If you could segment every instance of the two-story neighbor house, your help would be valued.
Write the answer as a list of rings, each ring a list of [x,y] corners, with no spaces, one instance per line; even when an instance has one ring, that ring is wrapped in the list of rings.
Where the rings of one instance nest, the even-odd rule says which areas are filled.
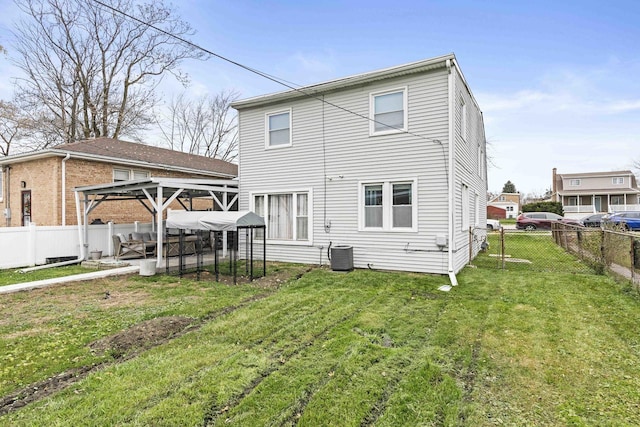
[[[265,217],[267,224],[267,257],[274,260],[308,263],[325,263],[330,245],[352,246],[354,267],[449,274],[455,285],[455,274],[478,252],[483,236],[470,238],[470,228],[486,226],[486,152],[483,117],[454,55],[439,57],[308,86],[302,88],[238,101],[232,105],[239,113],[240,209],[249,209]]]
[[[505,213],[505,218],[515,218],[518,216],[520,209],[520,193],[501,193],[490,200],[489,199],[488,206],[504,209]]]
[[[4,221],[0,222],[0,226],[22,226],[34,223],[45,226],[75,225],[77,221],[74,187],[138,179],[171,177],[175,178],[232,179],[237,176],[237,165],[228,162],[147,145],[108,138],[97,138],[57,146],[34,152],[14,155],[0,158],[0,200]],[[149,221],[152,215],[142,204],[134,200],[126,200],[118,203],[102,204],[92,211],[91,220],[120,222]],[[183,209],[177,202],[171,207]]]
[[[552,172],[552,183],[553,201],[561,202],[566,216],[574,218],[580,218],[593,213],[602,213],[635,210],[640,210],[640,191],[637,184],[636,178],[630,170],[603,172],[596,172],[559,174],[555,167]]]

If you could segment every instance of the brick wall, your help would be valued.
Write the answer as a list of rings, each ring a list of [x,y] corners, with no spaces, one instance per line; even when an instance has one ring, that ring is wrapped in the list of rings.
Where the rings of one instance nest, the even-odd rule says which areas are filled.
[[[11,165],[10,192],[10,200],[12,215],[10,226],[21,226],[21,191],[31,191],[32,209],[32,222],[44,226],[62,225],[61,185],[62,177],[62,157],[51,157]],[[86,186],[113,182],[113,169],[134,169],[138,171],[149,171],[152,177],[169,177],[203,179],[212,177],[186,174],[159,169],[146,168],[135,168],[72,158],[66,162],[66,225],[77,225],[77,220],[74,187]],[[104,222],[129,223],[136,221],[148,222],[152,221],[152,214],[138,201],[106,201],[97,206],[89,215],[89,222],[99,218]],[[205,209],[214,207],[211,200],[194,200],[194,209]],[[170,206],[171,209],[184,209],[178,202],[174,201]],[[20,188],[20,181],[26,182],[25,188]],[[7,221],[1,221],[0,226],[7,226]],[[7,197],[3,198],[3,206],[6,207]]]

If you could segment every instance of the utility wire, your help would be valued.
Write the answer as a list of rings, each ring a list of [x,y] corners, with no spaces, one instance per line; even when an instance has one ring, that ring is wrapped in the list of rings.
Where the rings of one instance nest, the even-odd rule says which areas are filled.
[[[134,21],[147,26],[167,36],[175,39],[195,49],[200,50],[212,56],[220,59],[259,76],[286,87],[305,96],[319,101],[327,105],[377,124],[429,141],[443,145],[439,139],[428,137],[405,130],[379,121],[331,102],[313,93],[308,92],[301,89],[295,84],[243,64],[207,49],[182,37],[169,32],[118,9],[99,0],[92,0],[96,3],[105,8],[122,15]]]

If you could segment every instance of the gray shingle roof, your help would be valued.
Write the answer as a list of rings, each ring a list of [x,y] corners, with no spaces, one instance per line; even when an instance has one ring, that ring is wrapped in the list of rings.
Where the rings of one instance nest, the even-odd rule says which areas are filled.
[[[238,173],[238,168],[236,164],[220,160],[157,147],[153,146],[108,138],[98,138],[59,145],[52,149],[55,150],[108,158],[147,163],[153,166],[164,166],[218,173],[235,177]]]

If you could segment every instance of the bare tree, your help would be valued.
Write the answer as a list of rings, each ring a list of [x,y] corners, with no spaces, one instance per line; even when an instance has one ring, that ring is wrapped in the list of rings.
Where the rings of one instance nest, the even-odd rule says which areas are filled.
[[[166,74],[171,74],[185,84],[188,78],[177,68],[182,59],[203,57],[202,53],[172,37],[149,27],[147,23],[159,27],[166,32],[183,38],[193,33],[189,25],[175,16],[174,11],[161,0],[142,3],[132,0],[104,0],[111,8],[103,6],[96,1],[44,0],[21,0],[18,4],[26,16],[16,27],[16,64],[26,75],[16,83],[18,95],[32,115],[42,118],[43,132],[55,144],[93,136],[106,136],[115,138],[126,135],[134,138],[153,121],[151,112],[157,101],[153,89]],[[124,16],[116,10],[139,18],[142,23]]]
[[[9,155],[13,144],[18,141],[23,137],[26,124],[25,119],[21,114],[20,109],[15,104],[8,102],[0,101],[0,155],[5,156]]]
[[[205,95],[195,100],[189,100],[184,93],[172,99],[167,108],[169,116],[157,122],[165,141],[172,149],[219,159],[231,162],[237,158],[237,125],[231,104],[239,95],[233,91],[224,91],[215,95]]]

